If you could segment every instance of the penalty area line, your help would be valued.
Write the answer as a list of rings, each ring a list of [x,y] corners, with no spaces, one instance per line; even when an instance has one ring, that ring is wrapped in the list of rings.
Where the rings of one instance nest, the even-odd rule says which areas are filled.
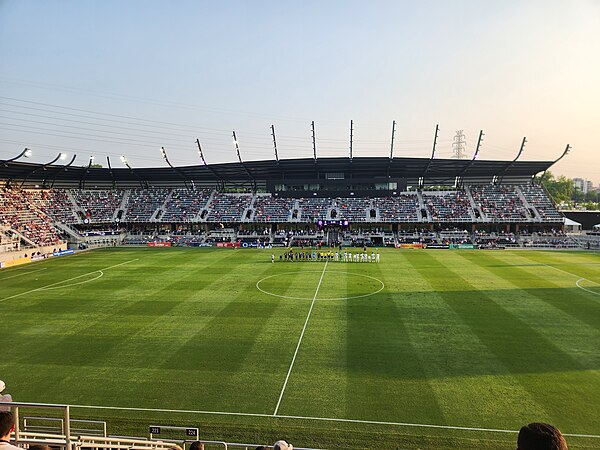
[[[260,413],[252,413],[217,411],[191,410],[157,408],[127,407],[100,406],[86,405],[69,405],[73,408],[124,411],[153,412],[176,413],[211,415],[249,417],[274,418],[284,419],[347,423],[365,424],[374,425],[423,428],[483,432],[518,434],[517,430],[498,429],[479,427],[467,427],[447,425],[424,424],[400,422],[367,420],[338,418],[328,418],[307,416],[285,415],[275,415]],[[588,434],[563,433],[564,436],[600,439],[600,435]]]
[[[99,272],[134,262],[140,260],[138,258],[131,260],[127,261],[104,268],[89,272],[78,276],[63,280],[53,283],[37,288],[31,290],[16,294],[0,299],[0,302],[11,299],[19,297],[27,294],[40,291],[47,290],[53,286],[59,285],[59,284],[74,280]]]
[[[328,262],[328,259],[325,264],[322,272],[309,310],[301,333],[289,368],[282,389],[276,406],[274,411],[273,416],[276,416],[285,391],[287,384],[295,362],[297,354],[299,349],[306,329],[318,294]]]

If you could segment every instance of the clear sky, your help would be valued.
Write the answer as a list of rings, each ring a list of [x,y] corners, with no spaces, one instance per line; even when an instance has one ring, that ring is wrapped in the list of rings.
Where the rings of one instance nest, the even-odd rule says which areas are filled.
[[[388,156],[392,119],[397,122],[395,155],[429,157],[436,122],[441,126],[437,157],[451,157],[455,130],[464,129],[471,156],[480,128],[485,132],[480,158],[508,160],[515,157],[523,137],[528,137],[523,159],[554,160],[569,143],[574,149],[552,171],[600,183],[600,0],[482,1],[224,1],[0,0],[0,160],[17,155],[26,146],[33,150],[32,162],[48,162],[61,151],[77,156],[77,164],[86,165],[91,155],[106,166],[106,156],[119,168],[119,155],[126,155],[132,166],[164,166],[159,150],[164,145],[173,165],[199,164],[195,141],[199,137],[208,163],[237,160],[230,133],[235,129],[244,160],[273,158],[270,125],[275,125],[280,158],[312,157],[310,122],[315,120],[318,156],[344,156],[348,154],[349,122],[354,119],[354,156]]]

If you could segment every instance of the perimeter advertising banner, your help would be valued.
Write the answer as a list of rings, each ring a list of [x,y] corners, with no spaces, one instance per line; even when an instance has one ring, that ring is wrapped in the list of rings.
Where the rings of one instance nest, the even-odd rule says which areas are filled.
[[[216,242],[216,247],[225,248],[238,248],[240,247],[240,243],[238,242],[218,242],[217,244]]]
[[[0,264],[0,268],[6,268],[24,264],[31,262],[31,258],[29,257],[20,257],[22,258],[18,258],[10,260],[5,261]]]
[[[148,242],[148,247],[171,247],[171,242]]]
[[[410,244],[401,244],[400,243],[399,248],[406,249],[421,249],[423,248],[423,244],[421,243],[412,243]]]

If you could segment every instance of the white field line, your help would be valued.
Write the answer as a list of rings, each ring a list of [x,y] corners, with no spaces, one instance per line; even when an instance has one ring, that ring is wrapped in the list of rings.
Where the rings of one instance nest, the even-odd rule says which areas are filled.
[[[0,302],[25,295],[31,293],[44,290],[53,286],[80,278],[94,273],[99,272],[130,263],[139,260],[138,258],[131,260],[127,261],[104,268],[100,269],[90,272],[74,277],[64,280],[53,283],[37,288],[17,294],[0,299]]]
[[[346,423],[368,424],[389,426],[410,427],[453,430],[504,433],[508,433],[517,434],[518,430],[495,429],[479,427],[467,427],[447,425],[424,424],[414,423],[383,421],[367,420],[336,418],[327,418],[306,416],[284,415],[276,415],[275,417],[283,419],[304,420]],[[73,408],[109,410],[149,412],[181,413],[190,414],[213,415],[249,417],[256,417],[273,418],[274,416],[269,414],[217,411],[188,410],[153,408],[121,407],[82,405],[69,405]],[[562,433],[566,436],[600,439],[600,435],[588,434],[578,434]]]
[[[52,287],[46,287],[39,289],[42,291],[52,290],[65,288],[84,284],[94,281],[100,278],[104,275],[104,273],[101,269],[93,273],[99,272],[99,275],[94,278],[92,278],[82,281],[74,283],[71,283],[63,285],[59,285]]]
[[[591,290],[579,285],[579,282],[584,280],[595,284],[599,284],[595,282],[579,275],[575,274],[554,266],[536,261],[538,263],[562,272],[569,275],[580,278],[575,283],[577,287],[585,291],[596,295],[600,295],[600,293]]]
[[[0,281],[13,278],[22,276],[37,272],[45,270],[47,270],[47,268],[42,268],[34,270],[20,273],[18,273],[18,274],[2,278],[0,278]]]
[[[317,296],[322,282],[323,277],[327,267],[328,261],[326,261],[325,265],[322,272],[308,313],[298,342],[286,377],[275,409],[273,415],[276,416],[283,396],[290,376],[292,370],[295,362],[296,357],[302,341],[304,334],[312,312],[315,302]]]
[[[589,281],[591,281],[584,278],[580,278],[580,279],[576,281],[576,285],[580,288],[588,292],[596,295],[600,295],[600,292],[593,291],[582,286],[579,283],[584,280]]]

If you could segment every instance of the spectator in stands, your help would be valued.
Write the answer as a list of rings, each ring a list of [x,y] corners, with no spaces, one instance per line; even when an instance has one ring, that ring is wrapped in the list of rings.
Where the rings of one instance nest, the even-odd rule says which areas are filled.
[[[5,388],[5,384],[4,381],[0,380],[0,402],[12,402],[12,398],[10,394],[2,394]],[[10,411],[10,407],[4,405],[0,405],[0,411]]]
[[[278,440],[273,446],[273,450],[293,450],[293,446],[285,441],[286,440]]]
[[[520,428],[517,444],[517,450],[567,450],[568,448],[565,440],[561,432],[555,427],[545,423],[531,423]]]
[[[14,431],[15,427],[15,418],[13,413],[9,411],[2,411],[0,414],[0,450],[21,450],[20,448],[10,444],[10,434]]]
[[[198,441],[195,441],[190,445],[189,450],[203,450],[205,449],[204,445],[205,444]]]

